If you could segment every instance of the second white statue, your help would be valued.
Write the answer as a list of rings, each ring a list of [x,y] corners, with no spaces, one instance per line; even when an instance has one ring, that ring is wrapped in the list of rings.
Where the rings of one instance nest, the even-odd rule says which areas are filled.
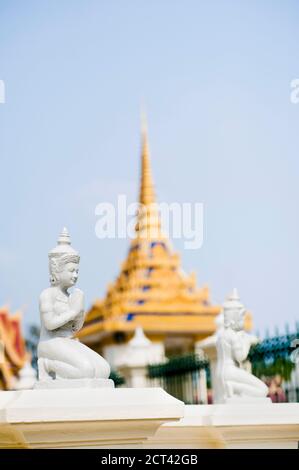
[[[78,276],[80,256],[71,246],[70,237],[65,227],[58,239],[58,244],[49,254],[50,287],[41,292],[39,305],[41,325],[40,340],[38,346],[38,367],[39,379],[34,388],[61,388],[86,386],[97,387],[114,387],[114,382],[109,379],[110,367],[104,358],[74,338],[74,334],[83,326],[85,314],[84,305],[84,295],[82,291],[76,288],[71,294],[68,290],[76,284]]]
[[[251,346],[257,343],[257,338],[244,330],[244,316],[246,312],[245,307],[241,304],[236,288],[232,294],[223,305],[223,319],[224,323],[223,328],[218,329],[216,346],[217,348],[217,366],[216,375],[218,383],[219,402],[257,401],[272,402],[266,396],[268,392],[267,386],[258,378],[248,371],[244,370],[242,366],[246,360],[250,350]]]

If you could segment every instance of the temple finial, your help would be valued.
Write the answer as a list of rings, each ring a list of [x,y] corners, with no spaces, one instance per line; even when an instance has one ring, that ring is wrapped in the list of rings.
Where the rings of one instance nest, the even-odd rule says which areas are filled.
[[[148,131],[147,118],[146,113],[144,109],[145,108],[142,108],[141,113],[141,131],[142,137],[147,136]]]
[[[148,140],[147,122],[146,117],[144,112],[142,112],[141,117],[141,134],[142,138],[141,157],[141,181],[139,202],[144,205],[148,205],[155,202],[155,195],[153,182],[150,161],[150,156]]]

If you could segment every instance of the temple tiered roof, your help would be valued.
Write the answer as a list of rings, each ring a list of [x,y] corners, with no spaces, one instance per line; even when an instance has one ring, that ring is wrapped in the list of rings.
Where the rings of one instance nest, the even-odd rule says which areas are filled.
[[[154,334],[187,333],[200,337],[204,337],[214,332],[215,328],[214,319],[222,308],[211,305],[209,298],[209,290],[207,286],[200,288],[196,287],[196,279],[194,273],[188,276],[182,271],[179,254],[175,253],[168,238],[163,232],[155,195],[151,169],[147,131],[143,127],[142,136],[141,163],[141,180],[139,197],[140,209],[138,213],[134,239],[131,242],[128,254],[121,267],[120,273],[115,282],[108,286],[107,294],[103,300],[97,300],[88,313],[83,329],[77,335],[84,340],[98,333],[132,332],[141,325],[146,334]]]

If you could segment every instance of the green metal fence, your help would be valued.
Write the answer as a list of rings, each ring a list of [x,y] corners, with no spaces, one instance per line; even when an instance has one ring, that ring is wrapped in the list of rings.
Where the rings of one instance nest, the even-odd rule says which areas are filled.
[[[152,386],[160,386],[171,395],[188,404],[193,404],[208,403],[208,392],[207,388],[210,382],[210,373],[208,360],[201,360],[197,354],[190,354],[184,356],[172,358],[166,363],[148,366],[148,377],[149,381]]]
[[[112,370],[110,373],[110,374],[109,378],[113,380],[114,382],[115,388],[120,387],[125,384],[125,380],[123,376],[122,376],[116,371]]]
[[[249,358],[252,365],[252,370],[254,374],[264,380],[267,384],[269,388],[269,395],[273,402],[299,402],[299,354],[294,356],[296,341],[299,337],[299,330],[295,333],[287,333],[283,335],[278,335],[271,338],[265,338],[262,342],[251,348]]]

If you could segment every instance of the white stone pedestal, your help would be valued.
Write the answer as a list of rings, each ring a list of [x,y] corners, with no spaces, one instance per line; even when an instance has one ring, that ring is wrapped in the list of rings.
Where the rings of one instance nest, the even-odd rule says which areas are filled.
[[[139,448],[148,439],[154,435],[157,430],[163,423],[178,420],[184,415],[184,404],[166,393],[162,388],[131,389],[127,388],[90,388],[74,389],[51,389],[0,392],[0,448],[97,448]]]

